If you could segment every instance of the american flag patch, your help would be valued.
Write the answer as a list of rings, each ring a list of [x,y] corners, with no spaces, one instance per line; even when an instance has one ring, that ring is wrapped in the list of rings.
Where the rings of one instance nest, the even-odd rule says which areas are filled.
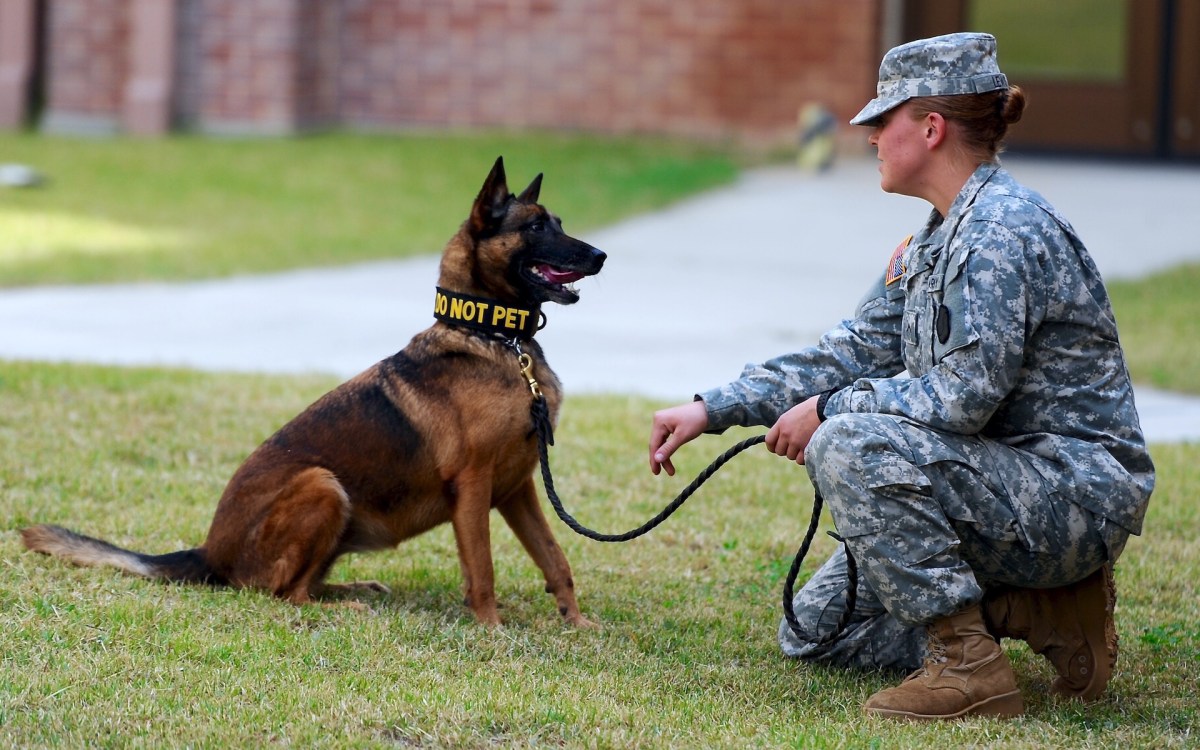
[[[895,249],[889,261],[885,278],[885,285],[890,285],[903,277],[905,270],[903,259],[903,254],[908,245],[911,241],[913,235],[909,235]]]

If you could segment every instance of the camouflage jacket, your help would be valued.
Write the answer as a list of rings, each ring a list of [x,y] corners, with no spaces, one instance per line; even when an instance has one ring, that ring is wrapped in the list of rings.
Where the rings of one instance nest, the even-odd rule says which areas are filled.
[[[700,395],[707,407],[710,432],[736,425],[771,425],[789,408],[818,393],[833,391],[825,407],[825,417],[854,411],[893,414],[944,432],[985,437],[1022,451],[1053,491],[1138,534],[1155,478],[1134,404],[1134,396],[1107,293],[1096,267],[1073,228],[1038,194],[1022,186],[996,164],[982,164],[967,181],[944,219],[935,210],[919,233],[901,246],[858,306],[854,317],[823,335],[815,346],[746,368],[737,381]]]

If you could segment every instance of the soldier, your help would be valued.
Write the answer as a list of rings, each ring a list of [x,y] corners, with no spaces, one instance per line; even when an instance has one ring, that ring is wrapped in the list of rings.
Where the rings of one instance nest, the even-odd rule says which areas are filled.
[[[999,70],[993,36],[964,32],[908,43],[888,51],[880,67],[877,95],[850,123],[870,127],[869,143],[877,149],[883,191],[925,198],[933,208],[926,223],[896,248],[851,318],[824,335],[815,346],[746,368],[738,380],[654,415],[649,447],[651,471],[673,474],[672,453],[696,436],[734,426],[769,425],[766,448],[804,465],[859,567],[858,600],[847,629],[828,645],[817,644],[840,621],[848,579],[845,553],[839,549],[806,584],[793,600],[804,637],[780,625],[783,652],[807,661],[858,667],[916,669],[901,685],[873,694],[864,706],[868,714],[915,719],[1020,715],[1024,704],[999,638],[1019,638],[1050,660],[1057,673],[1054,692],[1088,701],[1102,694],[1117,657],[1112,569],[1130,534],[1139,534],[1154,480],[1109,299],[1097,269],[1073,227],[1037,193],[1017,183],[997,160],[1008,126],[1020,119],[1026,98]]]

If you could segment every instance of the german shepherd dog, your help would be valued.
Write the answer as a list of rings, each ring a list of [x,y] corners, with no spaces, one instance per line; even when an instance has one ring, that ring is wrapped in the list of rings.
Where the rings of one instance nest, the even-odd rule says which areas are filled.
[[[198,548],[159,555],[140,554],[56,526],[38,525],[21,532],[28,549],[61,557],[80,565],[111,565],[133,574],[165,580],[263,589],[296,604],[307,603],[328,589],[388,591],[376,581],[337,585],[323,583],[333,563],[344,553],[387,548],[448,521],[453,525],[468,605],[480,623],[499,625],[489,531],[490,509],[496,508],[541,570],[563,618],[574,626],[591,626],[578,607],[570,567],[540,507],[532,475],[539,459],[530,405],[539,388],[554,423],[561,401],[561,386],[534,340],[541,303],[573,304],[580,298],[571,283],[600,271],[606,254],[564,233],[559,219],[538,203],[542,174],[516,197],[508,191],[502,158],[496,160],[465,222],[444,248],[434,311],[457,304],[459,318],[441,317],[398,352],[321,397],[257,448],[236,471],[221,496],[206,541]],[[503,326],[522,322],[528,337],[506,337]],[[500,332],[470,328],[468,317],[498,324]],[[505,310],[499,315],[473,315],[477,310]]]

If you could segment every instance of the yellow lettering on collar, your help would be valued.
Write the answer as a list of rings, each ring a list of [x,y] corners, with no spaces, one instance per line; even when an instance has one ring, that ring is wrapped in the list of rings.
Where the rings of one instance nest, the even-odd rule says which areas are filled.
[[[486,300],[468,295],[461,295],[438,288],[435,295],[434,314],[439,320],[465,325],[482,331],[509,336],[514,335],[519,338],[530,339],[537,332],[532,327],[536,320],[537,308],[529,309],[516,306],[511,307],[492,300]]]

